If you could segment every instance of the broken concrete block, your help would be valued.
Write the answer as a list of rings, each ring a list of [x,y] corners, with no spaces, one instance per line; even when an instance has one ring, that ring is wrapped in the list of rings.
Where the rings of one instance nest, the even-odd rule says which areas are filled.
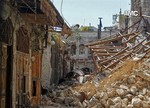
[[[135,107],[140,108],[142,106],[142,102],[140,98],[133,98],[132,101],[132,105]]]
[[[123,96],[125,93],[126,92],[122,89],[116,89],[116,92],[118,96]]]

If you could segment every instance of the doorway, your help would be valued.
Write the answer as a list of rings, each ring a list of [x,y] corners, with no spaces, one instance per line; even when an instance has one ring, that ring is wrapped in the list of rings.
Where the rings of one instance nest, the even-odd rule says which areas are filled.
[[[5,103],[6,107],[7,108],[11,108],[12,102],[11,104],[12,100],[12,53],[13,55],[12,50],[12,46],[7,46],[7,57],[6,72],[6,105]]]

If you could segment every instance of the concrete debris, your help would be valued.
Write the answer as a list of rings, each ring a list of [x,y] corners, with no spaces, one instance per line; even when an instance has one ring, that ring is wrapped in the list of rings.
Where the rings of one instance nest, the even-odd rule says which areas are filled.
[[[149,71],[150,69],[150,68],[146,67],[139,67],[139,69],[133,70],[132,70],[131,74],[127,74],[123,75],[122,76],[119,80],[116,80],[108,86],[104,85],[104,89],[98,88],[101,87],[100,82],[103,82],[103,78],[104,79],[109,76],[100,75],[96,75],[91,81],[86,81],[85,83],[81,84],[79,82],[71,86],[66,84],[68,83],[66,82],[58,86],[53,88],[47,95],[42,96],[42,105],[45,105],[50,107],[65,108],[150,108],[150,82],[144,78],[139,75],[135,74],[137,71],[144,72]],[[97,86],[95,86],[95,81],[97,84]],[[146,71],[141,71],[141,70],[145,70]],[[111,79],[109,78],[108,78],[109,81]],[[113,74],[112,76],[111,78],[113,78]]]
[[[140,98],[136,98],[136,97],[132,99],[132,104],[133,106],[138,108],[141,107],[142,107],[142,102]]]

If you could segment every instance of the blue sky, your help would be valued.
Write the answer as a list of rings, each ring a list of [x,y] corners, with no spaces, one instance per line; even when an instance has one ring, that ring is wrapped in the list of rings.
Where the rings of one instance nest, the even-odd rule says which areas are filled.
[[[97,27],[97,26],[99,22],[98,18],[100,17],[104,18],[102,20],[103,26],[111,26],[112,24],[112,15],[114,14],[118,14],[120,10],[121,7],[123,13],[126,10],[130,10],[130,0],[63,0],[62,10],[62,12],[64,17],[70,25],[80,24],[85,26],[90,24],[88,23],[91,23],[91,25]],[[60,13],[61,2],[62,0],[51,0],[54,4]]]

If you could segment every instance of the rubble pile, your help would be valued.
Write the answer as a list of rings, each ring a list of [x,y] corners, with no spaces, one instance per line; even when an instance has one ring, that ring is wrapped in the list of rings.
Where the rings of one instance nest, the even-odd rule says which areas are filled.
[[[150,106],[150,83],[142,78],[133,74],[129,76],[128,75],[124,75],[124,78],[121,80],[115,82],[111,84],[111,86],[105,90],[99,93],[97,93],[93,96],[95,100],[95,101],[99,101],[98,105],[101,105],[101,107],[108,108],[149,108]]]
[[[78,92],[73,90],[72,87],[67,86],[69,85],[61,85],[59,86],[58,86],[49,91],[47,94],[42,97],[43,98],[41,104],[43,106],[47,105],[46,106],[61,107],[73,107],[82,106],[82,104],[80,102],[79,98],[82,100],[80,101],[84,100],[80,98],[81,94],[83,97],[84,93],[83,92],[81,93]]]
[[[58,86],[51,89],[47,95],[43,96],[43,100],[41,103],[44,105],[56,107],[67,108],[74,108],[72,107],[79,108],[150,108],[150,80],[149,82],[150,76],[150,68],[148,63],[137,65],[141,67],[134,69],[130,70],[134,67],[133,65],[132,67],[130,61],[127,65],[122,68],[128,67],[129,68],[123,71],[127,71],[123,73],[121,73],[121,68],[120,70],[120,74],[118,70],[117,73],[111,74],[113,75],[106,76],[106,78],[102,78],[102,80],[94,80],[88,81],[83,84],[78,83],[72,86],[70,86],[64,83],[64,84]],[[120,77],[116,75],[121,74]],[[116,78],[113,77],[117,76],[116,77]],[[129,70],[131,71],[130,73]],[[112,79],[117,79],[115,80]],[[109,81],[107,82],[104,81]]]

